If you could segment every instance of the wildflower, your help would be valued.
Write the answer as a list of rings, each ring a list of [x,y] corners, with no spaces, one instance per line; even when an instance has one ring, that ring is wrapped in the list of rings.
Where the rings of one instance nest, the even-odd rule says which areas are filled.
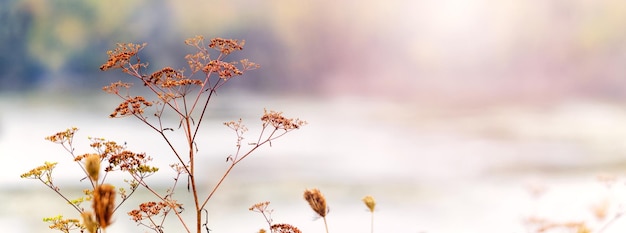
[[[272,232],[281,233],[301,233],[301,231],[296,227],[289,224],[275,224],[271,226],[271,230]]]
[[[132,57],[136,55],[141,49],[147,45],[146,42],[140,45],[131,43],[122,44],[124,43],[118,43],[116,49],[112,51],[108,51],[109,58],[107,62],[100,67],[101,71],[105,71],[112,68],[121,68],[125,65],[129,63]]]
[[[248,209],[251,211],[259,212],[263,212],[267,210],[267,208],[270,203],[268,200],[267,202],[263,202],[255,204],[251,207]]]
[[[273,126],[277,129],[282,129],[287,130],[298,129],[302,126],[306,125],[307,123],[308,122],[295,118],[297,119],[290,119],[283,116],[282,117],[282,112],[276,112],[272,110],[268,112],[265,108],[264,110],[264,114],[261,118],[261,119],[264,123],[263,124],[264,126],[269,125]]]
[[[216,38],[212,38],[208,47],[213,48],[217,50],[221,53],[225,55],[227,55],[236,50],[242,50],[245,43],[246,42],[242,40],[240,43],[238,40],[230,39]]]
[[[216,72],[221,79],[226,80],[227,80],[234,76],[242,75],[243,73],[242,71],[237,68],[234,64],[235,63],[230,63],[217,60],[213,60],[209,62],[208,62],[204,68],[202,70],[206,73]]]
[[[30,170],[29,172],[25,173],[20,176],[21,178],[38,179],[48,185],[51,185],[52,181],[52,171],[55,167],[57,163],[55,162],[45,162],[44,165],[35,168]]]
[[[51,224],[48,228],[53,229],[59,230],[63,232],[69,232],[75,230],[82,229],[82,227],[80,224],[78,219],[64,219],[62,215],[58,215],[54,217],[47,217],[43,219],[43,221]]]
[[[147,101],[144,97],[140,96],[136,96],[136,97],[129,98],[124,100],[115,110],[111,115],[110,113],[110,117],[115,117],[119,115],[121,116],[134,115],[141,115],[144,113],[144,109],[153,105],[153,103],[149,101]]]
[[[48,135],[45,139],[52,142],[61,144],[67,142],[67,141],[71,141],[75,133],[78,129],[79,128],[73,127],[71,128],[64,130],[66,131],[59,132],[53,135],[49,136]]]

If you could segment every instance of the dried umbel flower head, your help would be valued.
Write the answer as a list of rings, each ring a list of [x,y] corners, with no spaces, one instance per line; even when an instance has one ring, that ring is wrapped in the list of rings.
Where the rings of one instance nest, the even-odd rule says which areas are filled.
[[[212,38],[208,47],[213,48],[217,50],[221,53],[225,55],[227,55],[231,53],[236,50],[242,50],[245,43],[245,41],[239,41],[234,39],[214,38]]]
[[[271,227],[271,232],[282,233],[301,233],[301,231],[296,227],[289,224],[273,224]]]
[[[128,212],[128,214],[134,221],[139,222],[143,220],[145,218],[149,218],[153,216],[155,216],[161,213],[164,209],[168,207],[168,204],[163,202],[159,202],[159,203],[151,201],[152,202],[147,202],[139,204],[139,209],[131,210],[133,211]]]
[[[122,68],[130,62],[131,58],[137,54],[141,49],[147,45],[146,43],[140,45],[131,43],[118,43],[116,49],[111,51],[111,50],[107,52],[109,58],[107,62],[103,64],[100,68],[103,71],[114,68]]]
[[[269,110],[264,109],[264,114],[261,118],[264,126],[269,125],[273,126],[277,129],[282,129],[287,130],[298,129],[303,126],[307,124],[307,122],[299,119],[287,118],[282,115],[282,112],[277,112],[272,110],[268,111]]]
[[[51,224],[48,228],[53,229],[59,230],[65,232],[71,232],[74,230],[80,230],[83,228],[80,224],[80,221],[77,219],[66,219],[61,215],[56,215],[58,216],[44,218],[43,221]]]
[[[362,199],[362,200],[366,206],[367,206],[370,211],[370,212],[374,212],[376,203],[373,197],[368,195]]]
[[[56,134],[49,136],[48,135],[45,139],[52,142],[62,144],[66,142],[71,142],[75,133],[78,129],[79,128],[73,127],[64,131],[56,133]]]
[[[136,96],[134,97],[130,97],[124,100],[115,110],[111,115],[110,113],[110,117],[117,117],[118,115],[122,116],[135,115],[141,115],[144,113],[144,109],[153,105],[153,103],[147,100],[142,96]]]
[[[104,229],[112,223],[111,219],[115,208],[115,188],[111,185],[107,184],[103,184],[96,187],[93,194],[93,209],[95,213],[96,220],[100,226]]]
[[[57,163],[58,162],[45,162],[45,164],[30,170],[29,172],[25,173],[20,176],[21,178],[38,179],[42,181],[46,184],[51,184],[52,180],[52,172],[55,167],[56,167]]]
[[[85,157],[85,169],[88,175],[91,180],[97,182],[99,174],[100,168],[101,159],[99,154],[90,154]]]
[[[261,212],[262,212],[266,211],[270,203],[269,201],[265,201],[267,202],[262,202],[255,204],[249,208],[250,211]]]
[[[211,60],[213,61],[208,62],[205,67],[202,68],[203,72],[208,73],[217,73],[220,78],[226,80],[227,80],[235,76],[238,76],[243,74],[243,73],[240,69],[235,66],[235,63],[216,60]]]
[[[328,213],[327,208],[327,206],[325,198],[322,194],[318,189],[314,189],[310,190],[306,189],[304,193],[304,198],[308,203],[313,210],[320,216],[324,218],[327,214]]]

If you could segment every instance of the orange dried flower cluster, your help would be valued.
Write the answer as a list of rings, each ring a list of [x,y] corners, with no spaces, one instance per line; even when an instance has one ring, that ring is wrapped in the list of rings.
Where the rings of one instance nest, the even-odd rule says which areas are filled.
[[[261,119],[264,123],[263,124],[264,126],[269,125],[273,126],[277,129],[282,129],[287,130],[298,129],[302,126],[307,124],[307,122],[299,119],[298,118],[294,119],[292,118],[290,119],[283,116],[282,117],[282,112],[276,112],[272,110],[268,112],[268,111],[264,109],[264,114],[261,118]]]
[[[114,170],[115,167],[119,167],[120,171],[128,171],[133,172],[138,171],[145,168],[147,162],[152,159],[144,153],[136,153],[126,150],[112,155],[108,158],[109,166],[104,170],[108,172]]]
[[[135,222],[139,222],[145,218],[148,218],[157,215],[161,212],[161,210],[168,206],[167,205],[167,204],[163,202],[155,203],[157,202],[147,202],[139,204],[139,209],[137,209],[133,210],[127,213]]]
[[[116,82],[109,84],[111,85],[105,86],[101,89],[107,93],[114,94],[119,94],[119,88],[122,87],[127,89],[131,87],[132,83],[124,83],[120,81]]]
[[[115,110],[111,115],[110,113],[110,117],[115,117],[119,115],[121,116],[134,115],[139,115],[143,114],[144,110],[142,110],[146,107],[152,106],[153,104],[145,99],[145,98],[141,96],[137,96],[135,97],[129,98],[122,102]],[[144,107],[141,106],[143,105]]]
[[[99,68],[103,71],[113,68],[121,68],[125,65],[129,63],[130,59],[138,53],[142,48],[146,46],[146,43],[139,45],[140,44],[129,43],[123,44],[125,43],[118,43],[117,46],[119,47],[112,51],[110,49],[107,53],[109,57],[108,61]]]
[[[271,226],[271,232],[280,233],[301,233],[301,231],[296,227],[289,224],[275,224]]]
[[[261,66],[257,64],[248,60],[249,59],[242,59],[240,62],[244,71],[252,70],[256,69],[260,67]]]
[[[202,81],[198,80],[187,79],[181,72],[177,71],[170,67],[166,67],[162,69],[151,74],[148,79],[144,79],[144,82],[149,83],[160,86],[164,88],[168,88],[177,86],[192,85],[202,85]],[[162,78],[165,77],[165,79]]]
[[[205,65],[204,64],[208,59],[209,61],[209,56],[203,51],[201,51],[194,54],[186,54],[185,58],[190,69],[193,73],[200,71]]]
[[[266,211],[270,203],[268,200],[267,202],[263,202],[255,204],[251,207],[248,209],[251,211],[258,212],[262,213],[262,212]]]
[[[225,62],[217,60],[212,60],[203,68],[203,72],[208,73],[213,72],[217,73],[219,77],[225,80],[226,80],[234,76],[241,75],[244,73],[241,71],[232,63]]]
[[[187,45],[200,46],[198,45],[204,41],[204,36],[199,35],[187,39],[183,42]]]
[[[92,137],[89,138],[92,142],[89,146],[93,148],[100,153],[104,155],[104,157],[108,156],[109,154],[118,153],[124,150],[125,146],[121,145],[114,141],[107,141],[106,139],[102,138],[91,138]]]
[[[246,42],[242,40],[240,43],[238,40],[230,39],[217,38],[213,38],[208,46],[208,47],[213,48],[219,51],[223,54],[227,55],[236,50],[242,50],[245,43]]]
[[[45,137],[46,140],[56,143],[63,143],[69,141],[71,141],[75,133],[78,129],[79,128],[73,127],[71,128],[64,130],[66,131],[58,132],[53,135]]]

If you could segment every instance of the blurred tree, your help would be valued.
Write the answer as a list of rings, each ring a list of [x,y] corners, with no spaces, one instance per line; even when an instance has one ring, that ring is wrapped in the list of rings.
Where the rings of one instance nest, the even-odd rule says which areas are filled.
[[[33,84],[40,80],[43,70],[43,68],[41,64],[33,60],[28,51],[28,45],[27,38],[33,23],[33,12],[29,5],[17,0],[10,0],[6,1],[0,1],[0,21],[3,25],[0,29],[0,91],[13,90],[18,90],[33,86]]]

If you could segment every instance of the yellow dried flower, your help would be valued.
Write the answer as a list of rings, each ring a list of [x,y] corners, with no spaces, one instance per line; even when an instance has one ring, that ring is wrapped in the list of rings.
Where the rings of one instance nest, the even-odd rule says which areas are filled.
[[[93,213],[91,212],[86,211],[82,213],[81,214],[81,215],[83,219],[83,225],[89,232],[90,233],[97,233],[98,226],[96,222],[93,219]]]
[[[362,200],[366,206],[367,206],[370,211],[370,212],[374,212],[376,203],[373,197],[369,195],[366,195]]]
[[[306,189],[304,193],[304,199],[308,202],[310,206],[316,213],[322,217],[325,217],[328,212],[325,198],[322,194],[318,189],[314,189],[310,190]]]

